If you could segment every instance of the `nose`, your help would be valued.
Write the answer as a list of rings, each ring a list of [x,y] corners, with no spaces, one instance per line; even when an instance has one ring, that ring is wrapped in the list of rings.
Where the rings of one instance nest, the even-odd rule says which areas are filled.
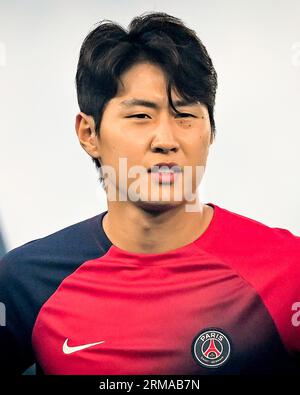
[[[167,153],[170,151],[177,152],[179,148],[179,143],[174,139],[173,128],[174,130],[174,125],[172,125],[170,120],[169,119],[167,120],[161,120],[155,131],[153,139],[151,143],[151,150],[154,152],[160,152]]]

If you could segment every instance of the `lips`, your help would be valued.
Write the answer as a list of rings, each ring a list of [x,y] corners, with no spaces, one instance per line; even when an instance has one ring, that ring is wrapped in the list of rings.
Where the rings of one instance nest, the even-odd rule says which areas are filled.
[[[163,172],[170,172],[176,173],[181,172],[181,166],[174,162],[168,162],[170,163],[164,162],[160,162],[152,166],[148,169],[148,172],[154,173]]]

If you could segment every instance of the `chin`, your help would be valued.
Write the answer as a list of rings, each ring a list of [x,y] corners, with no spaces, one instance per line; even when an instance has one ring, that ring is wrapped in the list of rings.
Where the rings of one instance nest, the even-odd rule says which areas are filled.
[[[173,209],[183,204],[185,202],[179,201],[158,201],[144,200],[140,200],[136,202],[133,202],[139,207],[148,212],[158,212],[158,213]]]

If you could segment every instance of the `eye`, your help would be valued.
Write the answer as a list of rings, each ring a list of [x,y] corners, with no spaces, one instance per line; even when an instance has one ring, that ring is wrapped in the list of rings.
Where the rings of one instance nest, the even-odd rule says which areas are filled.
[[[136,114],[134,115],[128,116],[125,118],[132,118],[145,119],[145,117],[149,117],[150,118],[147,114]]]
[[[180,118],[187,117],[196,117],[194,115],[187,113],[180,113],[175,115]]]

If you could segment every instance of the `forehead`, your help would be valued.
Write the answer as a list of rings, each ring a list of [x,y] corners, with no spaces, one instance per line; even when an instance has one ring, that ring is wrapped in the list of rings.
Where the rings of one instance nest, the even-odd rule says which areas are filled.
[[[154,109],[158,109],[168,105],[167,84],[166,73],[160,66],[150,63],[137,63],[132,66],[121,75],[117,93],[115,97],[111,100],[111,104],[118,107],[118,109],[123,110],[129,109],[134,107],[141,106]],[[175,107],[192,106],[201,106],[200,102],[196,100],[185,100],[177,93],[176,88],[172,87],[171,91],[171,95],[173,103]]]
[[[144,97],[142,98],[150,97],[154,98],[155,97],[159,98],[167,95],[167,82],[166,73],[160,66],[150,63],[138,63],[133,65],[120,75],[118,89],[116,97]],[[172,87],[172,99],[175,100],[178,96]]]

